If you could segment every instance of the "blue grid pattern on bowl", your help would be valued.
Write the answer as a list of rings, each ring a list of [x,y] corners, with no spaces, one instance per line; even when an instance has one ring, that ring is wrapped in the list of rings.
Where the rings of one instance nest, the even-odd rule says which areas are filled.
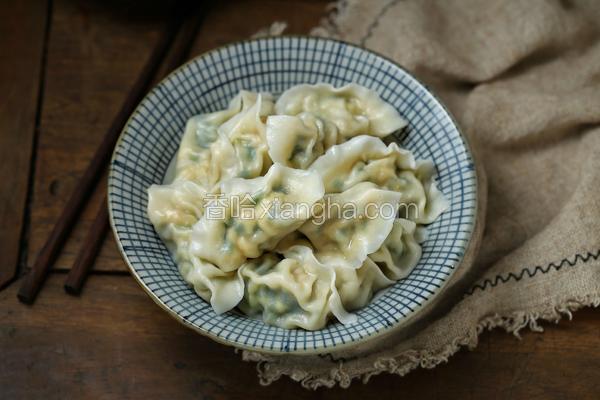
[[[184,323],[218,341],[253,350],[272,352],[328,352],[377,335],[400,325],[437,294],[462,259],[474,227],[476,212],[476,174],[468,147],[448,112],[426,88],[402,68],[381,56],[344,42],[310,37],[280,37],[253,40],[230,45],[207,53],[189,62],[169,76],[148,94],[131,117],[116,147],[110,167],[109,188],[109,207],[113,229],[123,255],[133,274],[156,302]],[[277,95],[295,84],[324,82],[339,86],[352,82],[371,88],[399,111],[410,125],[396,140],[419,158],[433,160],[438,171],[437,185],[450,202],[450,209],[428,227],[428,237],[423,246],[423,257],[410,275],[379,294],[371,304],[357,311],[358,323],[347,326],[335,321],[319,331],[286,330],[231,312],[219,315],[184,282],[168,251],[155,232],[146,215],[148,185],[160,183],[177,150],[187,119],[197,114],[216,111],[225,108],[231,98],[241,90],[267,91]]]

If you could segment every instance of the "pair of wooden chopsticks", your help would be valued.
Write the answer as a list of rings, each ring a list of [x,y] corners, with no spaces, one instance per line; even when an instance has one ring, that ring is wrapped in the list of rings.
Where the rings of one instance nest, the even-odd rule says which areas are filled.
[[[114,119],[79,183],[69,199],[50,235],[38,256],[31,270],[25,278],[17,295],[20,301],[29,304],[33,303],[47,276],[49,269],[55,261],[72,228],[104,171],[122,129],[132,112],[150,87],[172,70],[185,61],[195,38],[203,16],[203,10],[196,6],[199,2],[185,0],[176,3],[173,19],[167,24],[149,58],[129,92],[120,110]],[[109,225],[107,203],[104,199],[65,283],[65,290],[71,294],[79,294],[101,245]]]

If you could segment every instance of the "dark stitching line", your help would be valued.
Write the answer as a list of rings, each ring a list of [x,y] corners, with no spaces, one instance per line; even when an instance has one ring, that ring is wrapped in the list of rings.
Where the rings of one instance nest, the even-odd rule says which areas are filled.
[[[370,38],[374,32],[374,30],[379,24],[380,20],[387,12],[392,7],[397,4],[401,0],[393,0],[384,6],[380,11],[375,18],[368,27],[365,35],[360,41],[360,46],[365,46],[366,41]]]
[[[540,266],[536,266],[532,272],[529,268],[525,268],[517,274],[511,272],[507,276],[499,275],[492,279],[487,279],[480,283],[473,286],[465,295],[465,298],[473,294],[477,290],[483,291],[489,288],[495,287],[501,283],[506,283],[512,279],[517,282],[524,278],[526,274],[530,278],[534,276],[539,272],[543,274],[549,273],[551,269],[558,271],[566,265],[571,266],[575,266],[580,261],[584,263],[588,262],[590,259],[597,260],[600,258],[600,249],[595,253],[588,252],[583,254],[577,253],[572,261],[567,258],[562,259],[558,264],[552,262],[544,267]]]
[[[477,289],[484,290],[488,287],[494,287],[501,283],[505,283],[512,279],[518,282],[522,279],[527,272],[528,277],[532,277],[539,272],[543,274],[547,273],[553,268],[557,271],[561,269],[566,264],[570,266],[575,266],[580,260],[584,263],[588,262],[591,259],[598,260],[600,257],[600,249],[595,253],[588,252],[583,254],[577,253],[572,261],[566,258],[562,259],[559,264],[551,263],[546,266],[547,267],[536,266],[532,272],[527,268],[524,269],[517,275],[510,273],[505,277],[500,275],[495,277],[493,281],[487,279],[481,284],[476,285],[469,291],[465,297],[470,295]],[[318,354],[318,357],[322,359],[337,363],[338,362],[345,363],[356,359],[359,357],[338,357],[331,353]]]

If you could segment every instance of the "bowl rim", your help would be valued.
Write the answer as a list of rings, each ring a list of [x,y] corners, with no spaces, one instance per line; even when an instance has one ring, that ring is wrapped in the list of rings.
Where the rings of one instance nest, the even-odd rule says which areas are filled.
[[[378,52],[357,44],[340,39],[298,34],[284,34],[282,35],[269,35],[236,41],[212,48],[193,57],[169,73],[146,92],[124,125],[114,147],[110,160],[106,196],[110,226],[120,254],[135,280],[152,300],[169,315],[183,325],[218,343],[236,348],[260,353],[278,355],[305,355],[326,354],[344,350],[361,345],[378,337],[385,336],[406,325],[418,316],[423,309],[443,294],[449,282],[464,259],[465,255],[474,242],[475,225],[478,221],[479,207],[480,187],[478,170],[469,139],[462,131],[456,119],[446,106],[430,87],[417,78],[398,62]],[[446,114],[452,123],[464,145],[465,149],[473,164],[474,184],[474,198],[473,219],[470,225],[468,236],[461,253],[450,272],[439,287],[425,300],[416,306],[411,312],[395,323],[363,337],[343,343],[337,343],[329,347],[297,348],[285,351],[249,345],[231,341],[191,323],[166,305],[142,280],[129,261],[128,257],[118,236],[110,201],[112,191],[110,186],[114,172],[112,166],[117,154],[117,150],[121,144],[133,118],[140,111],[140,106],[148,96],[169,79],[199,59],[214,53],[243,44],[264,41],[285,39],[293,38],[317,41],[333,42],[357,49],[361,51],[373,54],[395,66],[413,79],[424,88],[427,93],[435,100]]]

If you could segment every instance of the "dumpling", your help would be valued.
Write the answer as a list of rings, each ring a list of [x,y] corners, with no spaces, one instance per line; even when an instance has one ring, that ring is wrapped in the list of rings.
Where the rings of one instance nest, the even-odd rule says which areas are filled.
[[[322,263],[347,265],[351,268],[359,268],[368,256],[380,248],[392,229],[394,220],[398,209],[400,194],[396,192],[378,189],[373,183],[364,182],[356,185],[341,194],[327,194],[312,219],[300,227],[299,231],[307,237],[315,249],[315,255]]]
[[[335,285],[336,281],[335,271],[320,263],[315,257],[311,248],[304,246],[293,246],[284,252],[284,258],[280,259],[270,253],[258,259],[250,260],[240,268],[241,274],[245,281],[245,295],[239,307],[244,313],[255,316],[260,315],[264,321],[270,324],[289,329],[298,327],[311,330],[319,329],[326,325],[329,315],[333,315],[344,324],[352,324],[357,317],[345,311]]]
[[[376,292],[394,283],[394,280],[386,276],[376,264],[368,257],[358,269],[350,268],[341,264],[334,266],[336,277],[336,287],[343,306],[345,310],[352,311],[363,307],[368,304]]]
[[[148,190],[148,203],[147,210],[150,220],[161,237],[168,239],[168,232],[166,229],[173,226],[181,228],[190,228],[202,217],[203,213],[204,197],[206,196],[206,192],[203,188],[191,181],[179,181],[164,185],[152,185]]]
[[[226,201],[222,208],[222,215],[215,216],[207,209],[203,217],[193,227],[191,250],[193,254],[215,264],[224,271],[232,271],[239,267],[249,258],[259,257],[263,251],[273,249],[283,237],[296,229],[311,216],[311,209],[314,203],[323,197],[324,191],[322,182],[318,174],[314,172],[292,169],[275,163],[264,177],[250,179],[234,178],[221,182],[221,193]]]
[[[398,147],[394,142],[386,146],[379,138],[363,135],[352,138],[346,142],[332,147],[322,156],[313,162],[309,169],[318,172],[323,179],[326,193],[338,193],[348,189],[360,182],[371,182],[384,189],[395,191],[401,193],[400,206],[400,217],[424,224],[431,223],[444,211],[448,208],[449,204],[435,184],[435,168],[432,162],[428,161],[415,160],[411,152]]]
[[[402,185],[398,180],[398,172],[404,170],[415,170],[416,164],[414,157],[409,151],[399,148],[394,142],[387,146],[378,138],[365,135],[359,135],[346,142],[332,147],[312,164],[309,169],[318,172],[323,179],[325,187],[327,193],[338,193],[348,189],[359,182],[372,182],[383,188],[398,191]]]
[[[223,143],[217,143],[219,138],[217,132],[218,126],[210,115],[200,115],[190,118],[187,122],[186,127],[177,156],[175,171],[175,181],[190,181],[198,184],[205,188],[211,188],[220,178],[220,168],[218,163],[220,159],[228,160],[232,154],[232,151],[220,152],[216,154],[210,150],[218,146],[222,147]],[[229,146],[226,146],[226,150],[229,150]]]
[[[271,95],[264,93],[255,95],[257,97],[246,96],[245,102],[254,102],[251,106],[244,104],[242,111],[223,124],[218,129],[218,134],[228,139],[232,146],[235,154],[234,158],[237,162],[237,172],[236,176],[244,178],[253,178],[264,174],[268,169],[271,163],[268,153],[265,122],[267,116],[273,112],[273,103]]]
[[[177,265],[180,273],[184,280],[193,287],[196,292],[205,300],[209,302],[216,313],[223,313],[235,307],[244,295],[244,284],[243,280],[237,271],[225,272],[213,265],[199,258],[192,255],[189,250],[190,238],[192,230],[189,228],[183,228],[172,226],[167,229],[172,239],[166,241],[173,258]]]
[[[206,193],[201,187],[190,181],[177,181],[167,185],[153,185],[149,188],[148,215],[156,230],[167,246],[173,257],[184,280],[193,286],[195,290],[201,297],[210,302],[214,310],[218,313],[224,312],[234,307],[241,299],[243,295],[243,280],[235,273],[227,273],[220,270],[211,264],[192,256],[189,251],[189,244],[193,226],[203,215],[203,204]]]
[[[223,111],[195,116],[188,120],[177,156],[175,174],[175,180],[187,180],[195,182],[204,187],[210,189],[221,180],[239,176],[247,178],[257,177],[267,170],[271,163],[267,153],[264,118],[272,112],[274,105],[270,94],[241,91],[230,103],[229,108]]]
[[[426,200],[422,207],[420,205],[418,216],[414,221],[420,224],[430,224],[435,220],[445,211],[449,208],[450,204],[441,191],[437,187],[434,180],[436,173],[435,167],[432,161],[428,160],[418,160],[415,175],[420,182],[422,182]]]
[[[366,134],[381,137],[386,136],[406,126],[406,123],[392,106],[383,101],[375,91],[366,88],[355,84],[349,84],[338,89],[328,84],[317,84],[315,85],[297,85],[282,93],[275,105],[275,114],[297,115],[303,112],[309,112],[334,124],[337,128],[339,137],[338,136],[337,144],[351,137],[361,134]]]
[[[280,258],[270,252],[256,259],[249,260],[239,270],[245,282],[245,294],[238,308],[248,315],[259,316],[269,324],[289,329],[298,327],[313,330],[325,327],[329,316],[333,316],[344,324],[353,324],[356,320],[356,316],[348,312],[365,306],[377,291],[394,283],[394,281],[385,276],[379,268],[371,259],[367,258],[360,268],[354,269],[340,264],[334,265],[326,265],[317,260],[311,247],[297,244],[287,249]]]
[[[194,257],[189,255],[185,258],[180,257],[177,263],[181,274],[185,281],[189,283],[202,298],[209,302],[216,313],[220,314],[230,310],[237,306],[244,294],[244,282],[238,271],[225,272],[213,265],[197,257]]]
[[[268,148],[268,153],[273,161],[293,168],[304,169],[308,168],[317,157],[323,154],[326,128],[322,120],[309,113],[302,113],[297,116],[279,115],[270,116],[267,120],[266,133]]]
[[[256,93],[241,91],[237,96],[233,98],[226,110],[194,116],[187,121],[185,129],[176,158],[175,180],[192,181],[208,189],[213,187],[220,179],[236,176],[239,169],[236,162],[235,149],[227,137],[218,132],[220,126],[237,114],[246,110],[256,103],[257,97]]]
[[[401,218],[408,219],[420,224],[427,224],[431,223],[443,212],[449,207],[449,203],[435,184],[434,178],[435,174],[435,168],[431,162],[418,160],[415,171],[407,170],[399,172],[392,190],[396,190],[402,193],[399,215]]]
[[[394,221],[394,225],[391,232],[380,249],[370,255],[369,258],[382,267],[386,276],[395,281],[406,277],[418,263],[422,253],[422,249],[415,236],[416,232],[416,226],[415,222],[408,220],[399,218]]]

